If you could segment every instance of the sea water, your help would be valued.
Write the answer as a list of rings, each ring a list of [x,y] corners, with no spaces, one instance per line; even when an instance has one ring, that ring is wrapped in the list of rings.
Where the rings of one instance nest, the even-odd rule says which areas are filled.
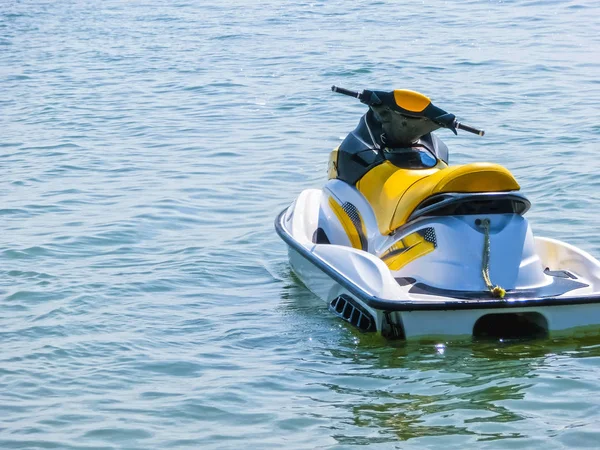
[[[273,218],[303,190],[324,184],[329,151],[355,126],[365,107],[356,101],[330,92],[331,84],[353,89],[417,89],[464,122],[486,130],[486,137],[438,131],[450,148],[451,163],[488,161],[506,165],[514,174],[534,206],[527,215],[537,235],[562,239],[600,257],[600,4],[595,1],[311,1],[68,0],[2,0],[0,14],[0,449],[98,449],[379,448],[599,448],[600,436],[600,338],[585,337],[509,342],[438,342],[396,343],[358,332],[338,319],[290,273],[285,246],[274,232]]]

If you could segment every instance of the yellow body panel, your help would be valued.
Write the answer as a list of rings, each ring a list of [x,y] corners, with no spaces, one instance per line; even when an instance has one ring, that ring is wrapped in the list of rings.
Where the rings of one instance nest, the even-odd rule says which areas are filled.
[[[336,147],[330,154],[330,155],[328,167],[328,178],[329,180],[337,178],[337,174],[338,174],[337,170],[338,152],[339,147]]]
[[[357,228],[341,205],[332,197],[329,197],[329,204],[331,208],[342,225],[342,226],[348,237],[353,248],[359,249],[363,249],[359,232]],[[364,228],[360,231],[363,231],[363,236],[365,233]]]
[[[447,167],[442,161],[435,167],[430,169],[414,170],[400,169],[388,161],[385,162],[373,168],[358,181],[356,185],[357,189],[362,193],[372,207],[374,211],[381,234],[388,234],[392,231],[391,226],[391,221],[399,201],[399,195],[407,191],[411,185],[423,178],[434,174],[439,171],[439,167]]]
[[[443,171],[441,179],[434,189],[438,192],[490,192],[519,190],[520,186],[509,171],[505,167],[491,163],[471,163],[471,164],[449,167]]]
[[[424,95],[414,91],[408,90],[394,90],[394,98],[397,105],[405,110],[417,113],[423,111],[431,102],[429,98]]]
[[[426,240],[426,239],[417,232],[414,232],[405,237],[393,245],[385,252],[381,256],[381,258],[392,271],[397,271],[409,263],[431,252],[435,249],[435,244]]]
[[[509,171],[500,165],[489,163],[475,163],[464,165],[447,167],[439,164],[435,168],[420,170],[400,169],[387,161],[368,172],[357,184],[357,188],[365,197],[374,210],[380,232],[384,234],[388,234],[405,223],[409,216],[422,201],[435,194],[454,192],[459,193],[473,193],[511,191],[519,190],[520,186]]]

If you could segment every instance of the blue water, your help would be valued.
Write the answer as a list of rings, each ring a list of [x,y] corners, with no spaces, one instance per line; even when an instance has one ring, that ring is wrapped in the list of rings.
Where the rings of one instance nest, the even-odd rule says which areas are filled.
[[[246,1],[216,2],[3,0],[0,15],[0,449],[359,448],[597,448],[600,441],[600,338],[584,338],[505,343],[436,342],[394,343],[357,332],[332,316],[290,273],[285,247],[273,231],[273,217],[302,190],[325,182],[328,153],[358,121],[364,107],[328,90],[333,83],[350,88],[406,88],[421,91],[465,122],[487,130],[486,138],[440,131],[456,164],[484,159],[508,166],[534,205],[528,216],[537,234],[563,239],[600,257],[600,157],[600,4],[595,1],[505,1],[423,2],[363,1]]]

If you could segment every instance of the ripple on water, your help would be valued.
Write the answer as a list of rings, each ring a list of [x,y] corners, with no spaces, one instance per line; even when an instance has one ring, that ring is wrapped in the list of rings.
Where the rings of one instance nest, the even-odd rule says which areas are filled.
[[[365,106],[328,91],[333,83],[349,88],[403,88],[420,90],[467,122],[486,129],[485,139],[439,132],[449,145],[453,164],[486,159],[509,167],[534,205],[528,215],[536,233],[565,240],[600,256],[597,138],[598,71],[598,3],[588,0],[567,5],[547,0],[523,3],[475,2],[400,4],[389,2],[253,2],[234,0],[231,4],[154,1],[151,7],[124,2],[8,3],[0,15],[2,160],[0,258],[0,448],[127,449],[168,448],[349,448],[368,445],[378,448],[595,448],[598,441],[600,340],[593,336],[521,342],[437,342],[397,343],[357,332],[339,321],[289,271],[285,249],[273,230],[273,218],[303,189],[324,183],[329,152],[355,125]]]

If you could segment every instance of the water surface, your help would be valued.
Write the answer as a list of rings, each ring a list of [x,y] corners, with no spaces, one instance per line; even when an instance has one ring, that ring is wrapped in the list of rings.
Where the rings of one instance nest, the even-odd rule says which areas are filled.
[[[329,313],[289,272],[285,247],[273,231],[273,217],[302,190],[325,182],[328,153],[356,124],[364,107],[328,90],[333,83],[349,88],[407,88],[421,91],[465,122],[487,130],[485,138],[439,131],[451,149],[451,162],[490,161],[508,166],[534,205],[528,215],[537,234],[563,239],[600,257],[599,214],[600,7],[593,1],[515,1],[416,2],[368,1],[260,2],[75,1],[63,2],[6,0],[0,7],[0,217],[0,447],[8,449],[352,448],[367,445],[376,448],[596,448],[600,438],[600,338],[586,337],[520,342],[443,342],[393,343],[352,330]]]

